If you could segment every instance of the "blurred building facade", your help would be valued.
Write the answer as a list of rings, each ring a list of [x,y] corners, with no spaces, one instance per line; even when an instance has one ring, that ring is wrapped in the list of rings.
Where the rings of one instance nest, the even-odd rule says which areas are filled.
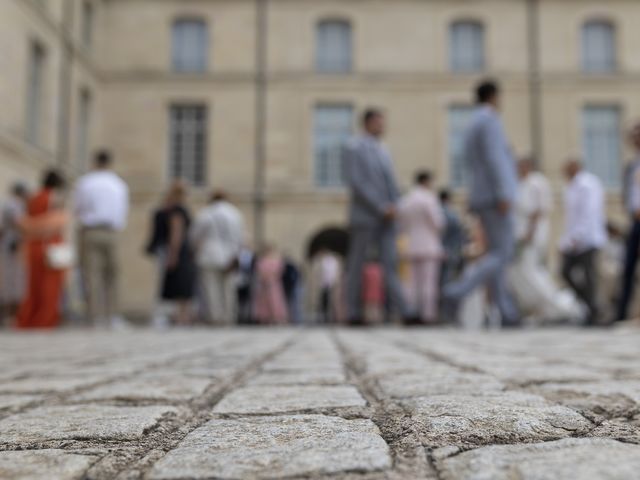
[[[505,90],[504,117],[508,133],[517,154],[536,153],[541,167],[559,190],[561,162],[570,154],[580,154],[609,187],[612,215],[619,215],[621,173],[627,153],[621,131],[640,115],[640,57],[633,48],[640,43],[640,31],[634,26],[640,15],[638,0],[305,0],[3,0],[0,7],[0,189],[16,179],[35,180],[43,167],[56,164],[73,176],[85,171],[93,148],[105,146],[114,152],[118,169],[132,189],[133,211],[122,247],[124,278],[123,300],[129,309],[144,309],[151,301],[153,265],[141,255],[150,212],[173,177],[182,177],[193,183],[193,204],[201,204],[212,186],[225,188],[244,211],[255,235],[278,245],[295,257],[302,258],[310,238],[325,228],[344,224],[346,196],[341,186],[340,147],[346,137],[357,130],[359,113],[369,104],[383,108],[389,116],[388,143],[393,153],[400,183],[407,187],[416,167],[432,168],[440,185],[450,185],[464,198],[464,173],[457,150],[472,104],[469,92],[478,79],[488,75],[500,80]]]

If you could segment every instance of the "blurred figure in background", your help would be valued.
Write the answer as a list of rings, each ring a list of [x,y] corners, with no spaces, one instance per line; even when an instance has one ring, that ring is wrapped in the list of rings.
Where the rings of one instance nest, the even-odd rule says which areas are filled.
[[[445,222],[441,206],[437,197],[431,190],[432,174],[426,171],[416,173],[415,187],[406,195],[402,198],[399,204],[399,223],[401,231],[407,236],[408,243],[406,252],[409,262],[409,278],[406,284],[407,299],[418,314],[416,320],[420,323],[435,323],[438,318],[439,284],[440,267],[444,251],[442,246],[441,237]]]
[[[517,326],[520,322],[520,313],[510,293],[506,277],[508,264],[512,260],[515,249],[515,240],[513,206],[516,199],[517,185],[516,166],[511,153],[499,112],[501,105],[500,89],[497,84],[491,81],[484,81],[476,89],[477,107],[465,136],[464,153],[467,167],[470,171],[469,207],[479,218],[487,240],[487,251],[474,270],[466,270],[461,278],[444,286],[442,294],[448,305],[454,310],[466,295],[481,285],[487,285],[491,292],[491,297],[498,309],[504,326]]]
[[[518,164],[519,183],[517,200],[515,206],[517,251],[515,260],[509,268],[509,276],[511,287],[522,311],[535,321],[548,320],[579,320],[583,314],[580,304],[571,292],[559,288],[545,266],[550,230],[549,216],[553,205],[552,192],[549,182],[543,174],[533,170],[534,162],[528,158],[524,158]]]
[[[254,291],[254,281],[256,262],[256,256],[252,249],[245,245],[241,249],[238,258],[238,277],[237,300],[237,318],[238,324],[254,324],[252,302],[252,298]]]
[[[363,129],[362,134],[350,140],[344,151],[343,163],[347,182],[350,190],[350,242],[347,271],[347,297],[349,322],[355,326],[363,323],[362,281],[363,275],[363,268],[369,248],[376,246],[384,273],[385,284],[390,304],[404,319],[410,317],[397,271],[396,232],[396,206],[399,196],[391,155],[381,141],[386,129],[384,114],[380,110],[370,109],[365,112],[362,119]]]
[[[604,190],[601,182],[598,177],[584,170],[580,161],[576,159],[570,159],[565,163],[564,172],[568,182],[565,192],[565,229],[560,241],[560,248],[563,255],[563,262],[562,273],[563,277],[587,308],[586,325],[591,326],[596,325],[599,311],[598,307],[599,293],[597,282],[597,258],[599,250],[605,245],[607,238],[606,227]]]
[[[626,253],[621,284],[621,293],[616,316],[617,322],[628,318],[628,308],[633,296],[635,286],[636,270],[640,247],[640,122],[631,131],[629,136],[631,145],[634,150],[635,158],[625,169],[624,188],[625,203],[631,222],[631,227],[627,237]]]
[[[199,280],[206,298],[206,307],[205,318],[216,325],[230,325],[236,320],[237,290],[237,283],[239,263],[239,259],[245,236],[244,220],[239,210],[227,200],[226,194],[222,191],[217,191],[212,195],[210,204],[204,208],[198,213],[191,232],[191,239],[194,246],[199,275]]]
[[[129,190],[126,184],[112,169],[112,157],[109,151],[100,151],[95,155],[94,170],[79,178],[74,193],[74,210],[80,229],[80,246],[83,282],[86,286],[86,317],[93,326],[120,328],[126,326],[126,322],[120,315],[118,302],[119,286],[118,246],[119,234],[126,226],[129,209]]]
[[[285,256],[284,261],[285,262],[282,279],[283,287],[287,303],[289,319],[293,325],[300,325],[304,322],[301,303],[303,290],[302,277],[300,270],[294,260],[288,256]]]
[[[151,257],[155,259],[156,269],[156,284],[151,321],[152,326],[159,329],[167,328],[170,324],[168,307],[164,303],[162,299],[162,289],[166,267],[167,251],[169,240],[169,228],[168,209],[170,206],[170,195],[166,195],[161,205],[152,212],[149,234],[149,239],[145,248],[145,252]]]
[[[64,245],[64,236],[70,222],[70,216],[64,205],[62,194],[66,183],[58,170],[49,170],[44,173],[41,190],[28,201],[26,216],[19,221],[25,243],[27,282],[27,292],[18,312],[16,326],[20,329],[51,329],[60,325],[61,298],[66,268],[71,266],[55,263],[55,249]]]
[[[3,205],[0,218],[0,267],[1,271],[0,284],[0,325],[2,325],[5,319],[14,317],[24,296],[26,284],[22,252],[22,237],[18,221],[25,215],[29,196],[27,187],[21,183],[15,183],[11,189],[10,196]]]
[[[162,288],[162,299],[176,304],[175,323],[180,326],[189,326],[192,322],[191,304],[195,293],[196,281],[196,265],[188,234],[191,224],[191,217],[185,204],[187,192],[185,184],[181,181],[176,181],[172,186],[168,195],[166,212],[168,229],[168,240],[166,258],[166,265]]]
[[[260,253],[256,265],[255,293],[253,298],[254,306],[254,317],[258,323],[265,324],[282,324],[288,322],[288,312],[285,294],[283,287],[282,278],[285,266],[283,258],[273,246],[265,246]]]
[[[315,293],[317,297],[314,303],[314,310],[319,314],[318,322],[326,324],[336,323],[337,315],[335,304],[339,300],[338,287],[340,282],[341,272],[341,265],[338,256],[327,248],[323,248],[318,252],[313,260],[312,269],[312,273],[314,288],[309,289]]]
[[[458,275],[462,269],[464,262],[464,250],[467,239],[467,233],[464,224],[451,204],[451,195],[448,189],[442,189],[439,194],[440,202],[445,222],[445,224],[442,234],[442,243],[444,250],[444,260],[441,267],[440,284],[441,286],[454,280]]]

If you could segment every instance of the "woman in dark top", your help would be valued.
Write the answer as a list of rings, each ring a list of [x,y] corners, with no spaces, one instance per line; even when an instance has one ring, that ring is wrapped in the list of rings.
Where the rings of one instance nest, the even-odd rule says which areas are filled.
[[[186,188],[182,182],[177,182],[171,187],[165,212],[168,228],[168,238],[166,262],[166,268],[162,288],[162,298],[167,301],[176,302],[178,307],[175,320],[178,325],[189,325],[191,321],[191,301],[195,293],[196,270],[193,254],[188,239],[188,234],[191,221],[190,215],[184,205],[186,194]]]

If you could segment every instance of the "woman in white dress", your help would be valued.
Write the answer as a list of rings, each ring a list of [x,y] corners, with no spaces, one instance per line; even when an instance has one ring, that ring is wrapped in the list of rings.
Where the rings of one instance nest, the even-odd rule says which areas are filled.
[[[542,173],[534,171],[531,159],[520,160],[518,167],[520,179],[517,203],[515,208],[516,222],[516,237],[518,242],[517,255],[509,271],[510,285],[524,315],[542,320],[579,320],[584,314],[584,308],[570,291],[562,289],[557,285],[544,263],[548,246],[550,229],[549,216],[552,206],[552,192],[548,181]]]

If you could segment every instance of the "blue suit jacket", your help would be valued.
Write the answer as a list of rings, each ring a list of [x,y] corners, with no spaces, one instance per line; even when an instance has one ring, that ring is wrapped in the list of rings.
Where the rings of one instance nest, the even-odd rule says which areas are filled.
[[[465,159],[470,173],[469,178],[469,204],[472,210],[495,207],[498,201],[504,200],[513,203],[516,197],[518,181],[515,162],[512,156],[500,117],[494,109],[488,106],[481,106],[474,113],[465,137]]]

